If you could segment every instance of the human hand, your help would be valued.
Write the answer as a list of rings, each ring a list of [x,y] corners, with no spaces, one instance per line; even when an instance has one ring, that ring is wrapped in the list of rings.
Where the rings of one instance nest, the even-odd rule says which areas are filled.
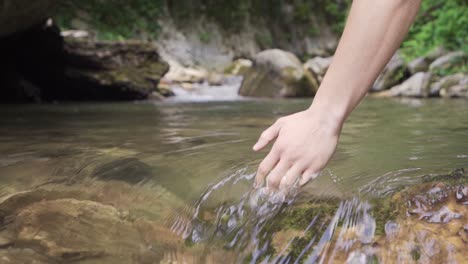
[[[262,185],[266,177],[266,185],[268,190],[272,190],[285,189],[290,187],[298,181],[301,186],[318,176],[319,172],[324,168],[332,156],[336,148],[341,130],[341,122],[336,122],[332,120],[327,120],[324,114],[316,113],[309,109],[279,119],[271,126],[262,133],[259,139],[252,149],[255,151],[259,151],[276,139],[276,140],[271,150],[258,167],[254,186],[258,187]]]

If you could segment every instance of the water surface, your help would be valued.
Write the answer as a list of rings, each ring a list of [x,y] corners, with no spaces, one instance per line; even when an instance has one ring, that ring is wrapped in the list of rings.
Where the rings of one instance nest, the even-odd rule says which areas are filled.
[[[150,102],[138,103],[11,105],[0,105],[0,202],[19,193],[43,190],[58,192],[77,199],[95,201],[157,226],[152,242],[129,237],[124,239],[128,247],[143,247],[155,254],[148,257],[148,263],[217,263],[221,259],[232,262],[294,263],[292,259],[278,257],[281,252],[273,253],[266,248],[261,248],[269,239],[265,230],[282,216],[282,212],[299,204],[297,197],[279,197],[280,202],[259,203],[258,193],[251,192],[252,178],[258,164],[266,153],[252,153],[251,147],[260,133],[277,118],[307,108],[309,100],[243,100],[223,102],[173,103]],[[336,208],[335,218],[323,222],[320,227],[314,222],[303,232],[330,231],[333,221],[341,223],[347,219],[346,211],[360,219],[360,223],[367,223],[370,206],[361,201],[390,195],[401,187],[417,184],[425,174],[444,173],[456,168],[468,167],[468,102],[461,100],[392,100],[367,98],[352,115],[344,127],[339,146],[332,160],[319,178],[305,187],[299,194],[301,200],[323,197],[343,199],[343,203]],[[302,246],[301,261],[308,263],[320,262],[321,256],[333,252],[323,248],[327,236],[320,235],[308,246]],[[77,258],[85,263],[106,263],[104,259],[84,258]],[[138,257],[134,263],[146,263]],[[36,252],[49,256],[35,247]],[[10,251],[8,258],[15,259]]]

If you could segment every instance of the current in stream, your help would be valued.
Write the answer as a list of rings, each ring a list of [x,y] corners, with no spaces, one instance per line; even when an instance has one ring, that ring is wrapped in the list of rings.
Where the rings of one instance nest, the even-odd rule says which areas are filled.
[[[338,148],[332,160],[319,177],[300,190],[295,188],[288,193],[268,193],[263,189],[252,190],[254,174],[258,164],[267,153],[252,153],[251,147],[261,132],[277,118],[305,109],[311,100],[244,100],[205,102],[82,103],[78,104],[0,105],[0,263],[7,263],[145,263],[413,263],[462,263],[467,260],[467,237],[463,230],[468,234],[467,204],[450,203],[428,219],[433,225],[412,234],[410,229],[419,230],[417,221],[399,222],[384,214],[384,229],[380,230],[374,200],[390,197],[403,188],[421,183],[424,175],[443,173],[468,166],[468,102],[460,100],[371,99],[367,98],[352,115],[344,127]],[[409,229],[407,238],[400,236]],[[448,230],[442,232],[437,223]]]

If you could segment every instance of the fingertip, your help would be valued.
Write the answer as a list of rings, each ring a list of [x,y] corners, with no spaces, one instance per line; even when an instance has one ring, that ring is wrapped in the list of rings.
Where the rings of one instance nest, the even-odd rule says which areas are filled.
[[[252,147],[253,151],[259,151],[264,148],[265,144],[266,143],[263,143],[259,141],[260,142],[258,142]]]
[[[304,173],[300,180],[299,185],[302,186],[309,182],[311,180],[316,178],[320,173],[321,172],[316,172],[312,173]]]

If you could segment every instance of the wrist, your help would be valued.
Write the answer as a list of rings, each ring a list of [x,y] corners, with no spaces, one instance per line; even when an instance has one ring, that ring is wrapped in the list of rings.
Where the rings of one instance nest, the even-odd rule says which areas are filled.
[[[339,135],[341,131],[344,120],[340,115],[332,113],[327,109],[315,107],[316,106],[312,105],[305,111],[310,118],[315,123],[322,128],[326,129],[333,134]]]

